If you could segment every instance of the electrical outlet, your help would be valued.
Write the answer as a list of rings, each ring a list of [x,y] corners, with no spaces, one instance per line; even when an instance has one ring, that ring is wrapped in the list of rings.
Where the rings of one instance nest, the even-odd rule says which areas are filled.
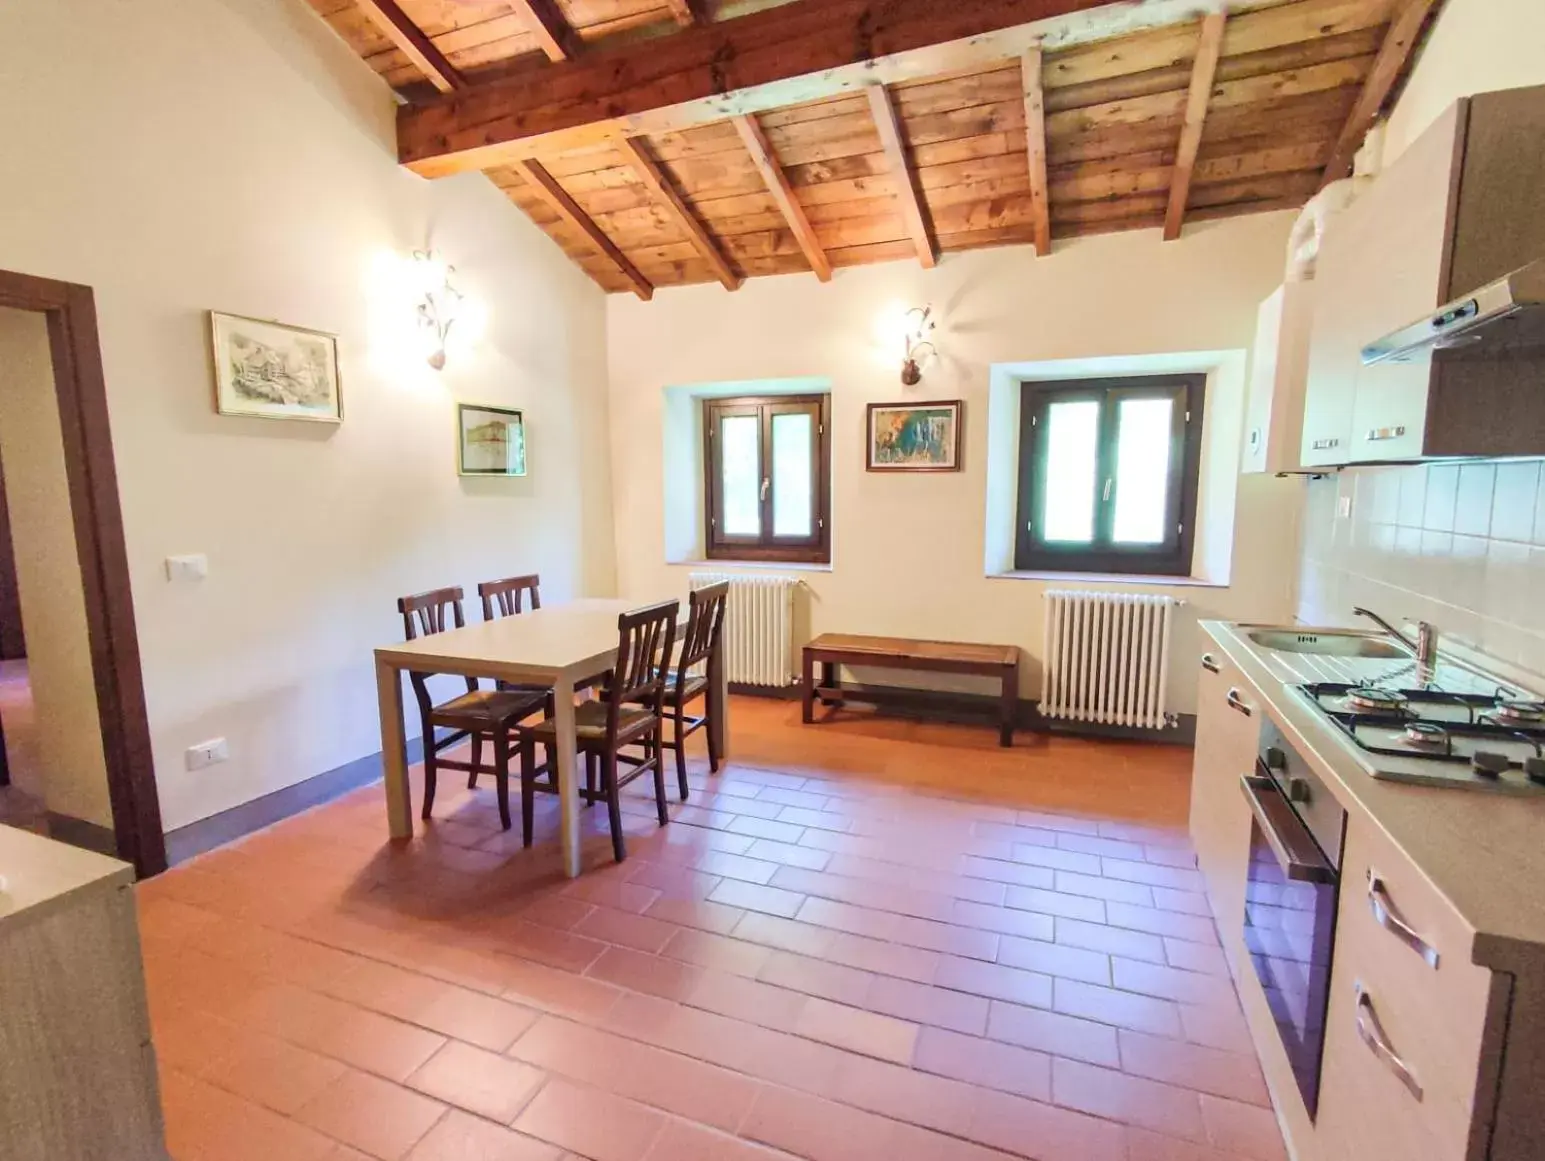
[[[190,771],[196,771],[229,760],[229,748],[227,740],[223,737],[207,741],[188,748],[185,754],[186,768]]]
[[[168,581],[172,582],[201,580],[208,576],[208,560],[205,554],[190,554],[167,557],[165,564]]]

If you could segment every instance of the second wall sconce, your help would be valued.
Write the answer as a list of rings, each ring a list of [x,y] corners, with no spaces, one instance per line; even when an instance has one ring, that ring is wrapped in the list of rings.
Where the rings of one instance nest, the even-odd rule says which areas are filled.
[[[905,354],[901,374],[901,382],[907,386],[916,386],[922,379],[921,360],[935,352],[935,345],[927,339],[936,327],[931,306],[912,309],[907,312],[904,336]]]
[[[431,342],[426,361],[437,371],[444,368],[446,361],[446,338],[459,317],[464,295],[450,284],[455,269],[436,258],[432,251],[415,251],[414,258],[421,297],[417,305],[419,323]]]

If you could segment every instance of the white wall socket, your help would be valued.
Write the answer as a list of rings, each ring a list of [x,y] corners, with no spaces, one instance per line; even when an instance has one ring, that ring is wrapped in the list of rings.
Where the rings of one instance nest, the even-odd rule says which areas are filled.
[[[217,763],[224,762],[230,758],[228,740],[222,737],[203,742],[188,748],[185,754],[186,768],[190,771],[200,770]]]
[[[165,564],[168,581],[174,582],[200,580],[208,576],[208,560],[206,554],[186,554],[167,557]]]

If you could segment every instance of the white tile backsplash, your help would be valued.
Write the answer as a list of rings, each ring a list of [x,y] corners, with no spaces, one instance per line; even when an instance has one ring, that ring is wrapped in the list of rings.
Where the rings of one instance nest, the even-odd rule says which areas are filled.
[[[1357,624],[1351,608],[1365,605],[1392,620],[1428,620],[1450,635],[1511,663],[1545,674],[1545,461],[1523,460],[1353,469],[1310,483],[1299,590],[1299,618],[1309,624]],[[1351,499],[1351,516],[1338,516],[1338,498]]]

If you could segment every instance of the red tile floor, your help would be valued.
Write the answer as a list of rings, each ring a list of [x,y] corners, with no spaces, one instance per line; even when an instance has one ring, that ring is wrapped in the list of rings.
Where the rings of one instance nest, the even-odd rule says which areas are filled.
[[[177,1161],[341,1161],[366,1157],[420,1161],[747,1161],[804,1158],[814,1161],[1280,1161],[1285,1154],[1184,835],[1189,749],[1031,736],[1004,752],[987,729],[849,717],[803,728],[794,704],[735,699],[732,763],[716,777],[694,758],[691,799],[660,829],[641,782],[629,789],[627,863],[612,865],[603,810],[586,811],[586,875],[570,883],[558,874],[555,801],[541,800],[535,849],[500,831],[492,792],[442,785],[435,821],[409,845],[387,843],[381,788],[370,787],[145,883],[139,889],[146,967],[171,1150]]]

